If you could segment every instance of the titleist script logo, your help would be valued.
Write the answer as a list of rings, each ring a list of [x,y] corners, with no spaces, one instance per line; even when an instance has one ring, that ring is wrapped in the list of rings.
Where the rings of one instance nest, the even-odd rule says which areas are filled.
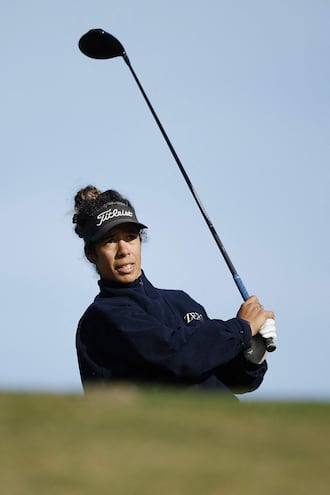
[[[104,223],[104,222],[114,218],[121,217],[133,217],[133,215],[132,211],[124,209],[112,208],[109,209],[97,215],[97,219],[100,221],[95,225],[100,226]]]
[[[196,320],[203,320],[203,315],[199,313],[195,312],[190,312],[185,315],[184,318],[187,324],[191,323],[191,321]]]

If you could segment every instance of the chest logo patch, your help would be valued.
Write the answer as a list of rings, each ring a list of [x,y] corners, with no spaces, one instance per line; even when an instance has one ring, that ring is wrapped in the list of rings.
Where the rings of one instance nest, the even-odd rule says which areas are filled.
[[[203,315],[199,313],[195,312],[188,312],[184,317],[184,319],[186,322],[188,324],[195,320],[199,320],[199,321],[203,320]]]

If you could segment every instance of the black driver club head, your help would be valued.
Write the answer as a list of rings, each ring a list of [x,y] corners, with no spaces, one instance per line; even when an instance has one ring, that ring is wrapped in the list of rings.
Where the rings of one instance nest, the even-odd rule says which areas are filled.
[[[106,59],[113,58],[119,56],[124,56],[125,50],[121,43],[115,37],[101,29],[91,29],[85,34],[80,38],[78,46],[82,53],[89,57],[97,59]]]

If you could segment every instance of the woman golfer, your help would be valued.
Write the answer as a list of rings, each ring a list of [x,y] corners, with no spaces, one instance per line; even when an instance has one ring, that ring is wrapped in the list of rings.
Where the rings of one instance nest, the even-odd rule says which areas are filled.
[[[83,239],[86,258],[95,266],[100,278],[98,283],[100,290],[94,301],[87,309],[79,322],[76,338],[77,353],[82,382],[84,387],[90,384],[123,382],[148,385],[159,384],[189,388],[212,389],[231,394],[254,391],[261,383],[268,366],[265,360],[259,364],[253,364],[245,359],[244,351],[251,347],[251,337],[258,333],[266,320],[274,317],[274,313],[263,309],[255,295],[241,305],[236,317],[226,321],[208,318],[204,308],[183,291],[158,289],[148,280],[141,267],[141,242],[145,225],[139,222],[132,204],[113,189],[102,193],[92,186],[88,186],[76,193],[74,218],[75,232]]]

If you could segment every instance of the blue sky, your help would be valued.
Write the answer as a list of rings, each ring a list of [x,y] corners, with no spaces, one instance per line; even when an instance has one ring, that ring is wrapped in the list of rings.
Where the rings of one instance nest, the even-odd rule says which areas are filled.
[[[1,48],[1,157],[2,189],[0,197],[2,221],[0,389],[82,393],[74,343],[77,321],[97,293],[97,276],[84,258],[81,242],[73,233],[71,221],[74,192],[91,182],[101,189],[116,188],[134,203],[140,220],[149,226],[148,241],[143,247],[143,268],[156,287],[183,289],[204,305],[211,317],[227,319],[235,315],[242,300],[188,189],[123,59],[100,61],[85,58],[76,47],[80,36],[92,28],[102,28],[119,38],[223,242],[250,293],[256,293],[266,307],[277,312],[278,350],[269,357],[269,371],[261,388],[250,399],[330,399],[329,256],[329,133],[330,127],[329,2],[320,0],[182,1],[71,1],[13,0],[2,7],[0,36]]]

